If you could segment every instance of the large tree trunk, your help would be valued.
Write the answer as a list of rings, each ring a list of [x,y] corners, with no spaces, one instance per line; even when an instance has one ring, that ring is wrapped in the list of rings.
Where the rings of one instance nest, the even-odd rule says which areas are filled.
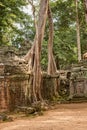
[[[54,33],[53,35],[54,28],[53,23],[51,10],[49,4],[48,6],[48,13],[49,27],[49,34],[48,47],[48,74],[50,75],[51,74],[55,74],[57,70],[56,64],[54,59],[53,52],[53,37]]]
[[[37,24],[35,19],[35,23],[36,33],[34,40],[32,48],[31,48],[27,54],[23,57],[25,61],[29,62],[28,63],[28,66],[29,70],[27,70],[31,73],[32,70],[33,78],[31,78],[30,83],[31,87],[29,88],[33,91],[32,92],[31,96],[32,102],[35,102],[39,100],[43,100],[41,94],[41,66],[40,62],[41,58],[40,60],[41,56],[41,48],[43,40],[45,28],[47,15],[48,8],[48,4],[49,0],[41,0],[40,3],[40,7],[38,19],[38,23]],[[32,2],[31,4],[33,4]]]
[[[49,4],[48,6],[48,13],[49,27],[49,34],[48,47],[48,74],[50,75],[54,75],[57,71],[57,69],[55,61],[53,54],[53,33],[54,35],[53,31],[54,33],[54,28],[53,23],[51,10]],[[58,90],[57,92],[58,88],[58,80],[56,79],[54,79],[54,89],[53,87],[54,91],[54,96],[58,96]]]
[[[78,57],[78,61],[81,61],[81,49],[80,36],[80,27],[79,23],[78,10],[78,0],[74,1],[76,2],[76,23],[77,35],[77,47]]]
[[[47,15],[48,7],[48,0],[41,0],[39,14],[38,22],[36,31],[35,40],[34,38],[34,43],[31,49],[24,58],[24,59],[28,61],[29,69],[30,70],[34,69],[33,70],[33,79],[32,94],[32,98],[33,102],[38,100],[42,100],[41,91],[41,67],[40,63],[41,53],[41,47],[43,40],[45,27]]]
[[[26,55],[24,58],[27,62],[28,61],[29,68],[29,72],[31,72],[33,69],[33,80],[32,77],[30,83],[31,85],[33,81],[32,92],[32,96],[31,96],[33,100],[33,102],[38,100],[42,100],[41,91],[41,66],[40,62],[41,54],[41,47],[43,39],[45,27],[47,15],[48,12],[49,28],[49,32],[48,49],[48,74],[51,75],[56,73],[57,69],[53,54],[53,28],[54,30],[53,25],[53,23],[51,11],[49,4],[48,6],[49,0],[41,0],[40,9],[39,14],[38,25],[36,25],[36,33],[33,45],[31,49]],[[56,78],[54,82],[55,86],[54,84],[54,94],[57,95],[57,83],[58,85]]]

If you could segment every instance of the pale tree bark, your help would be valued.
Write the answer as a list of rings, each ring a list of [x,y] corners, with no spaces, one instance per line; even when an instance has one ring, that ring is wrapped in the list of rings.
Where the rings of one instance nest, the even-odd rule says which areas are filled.
[[[48,13],[49,27],[49,32],[48,49],[48,74],[51,75],[56,73],[57,69],[53,54],[53,32],[54,28],[53,27],[53,23],[51,11],[50,7],[48,3],[49,3],[49,0],[41,0],[39,14],[38,25],[35,18],[35,14],[34,14],[36,12],[32,11],[35,12],[33,13],[34,17],[35,22],[36,34],[35,36],[33,45],[31,49],[24,57],[24,58],[28,63],[29,66],[28,66],[30,73],[33,69],[33,79],[30,80],[33,80],[29,82],[33,83],[32,88],[32,97],[34,103],[34,101],[43,100],[41,94],[41,66],[40,62],[41,54],[41,47],[43,40],[45,28],[46,21],[47,15]],[[57,85],[56,87],[57,84],[57,81],[55,79],[55,85],[54,92],[56,96]],[[34,11],[33,1],[31,4],[33,8]]]
[[[76,8],[76,24],[77,36],[77,49],[78,57],[78,61],[81,61],[81,49],[80,36],[80,26],[79,22],[78,9],[78,0],[75,0]]]
[[[36,33],[33,44],[31,48],[28,52],[23,58],[24,60],[28,62],[28,73],[31,73],[32,70],[34,65],[35,52],[35,48],[36,36],[38,32],[36,31],[38,30],[36,17],[35,16],[35,7],[33,3],[33,0],[28,0],[29,3],[32,7],[33,14],[34,20],[34,24],[36,32]]]
[[[49,4],[48,6],[48,14],[49,28],[49,34],[48,47],[48,74],[51,75],[55,75],[55,74],[57,71],[57,69],[55,61],[53,54],[53,43],[54,29],[53,22],[51,10]],[[58,79],[55,78],[54,81],[54,89],[53,87],[54,93],[53,91],[54,95],[54,96],[58,96]]]
[[[33,84],[33,90],[37,92],[34,93],[35,101],[40,100],[42,100],[41,93],[41,66],[40,62],[41,58],[40,60],[41,56],[41,47],[43,40],[45,28],[47,15],[48,7],[48,0],[41,0],[39,14],[38,24],[37,29],[36,39],[35,46],[35,59],[33,71],[34,75]]]
[[[87,0],[83,0],[84,8],[85,12],[84,10],[85,14],[85,22],[87,25]],[[87,52],[83,54],[83,59],[87,59]]]
[[[49,4],[48,7],[48,13],[49,27],[49,34],[48,47],[48,73],[49,75],[54,74],[56,73],[57,69],[56,65],[53,54],[53,42],[54,28],[53,23],[51,10]]]
[[[40,63],[41,53],[41,47],[43,40],[45,27],[47,15],[48,7],[48,0],[41,0],[40,5],[40,7],[38,19],[38,24],[35,17],[35,9],[33,4],[33,0],[28,0],[29,2],[32,6],[33,13],[35,26],[36,32],[36,33],[33,44],[32,48],[31,48],[27,54],[23,57],[25,61],[29,62],[28,63],[28,66],[29,70],[28,70],[31,74],[32,69],[33,71],[33,80],[31,77],[30,83],[32,86],[31,85],[32,89],[31,87],[32,91],[32,95],[31,97],[33,101],[34,102],[35,102],[39,100],[42,100],[41,91],[41,67]]]
[[[24,58],[24,59],[28,61],[28,64],[30,68],[29,70],[33,70],[33,75],[32,84],[33,82],[32,89],[32,98],[33,102],[35,101],[42,100],[41,91],[41,66],[40,62],[41,58],[40,60],[41,56],[41,47],[43,40],[45,27],[47,15],[48,7],[48,0],[41,0],[40,5],[40,7],[38,19],[38,23],[37,24],[35,20],[36,35],[35,36],[33,45],[31,49],[26,55]],[[31,3],[32,5],[33,7],[33,3]],[[32,61],[33,59],[33,63],[32,65]]]

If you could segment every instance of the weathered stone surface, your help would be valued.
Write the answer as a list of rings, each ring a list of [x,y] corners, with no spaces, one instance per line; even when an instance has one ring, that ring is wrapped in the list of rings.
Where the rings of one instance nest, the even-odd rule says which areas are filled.
[[[21,109],[24,106],[29,106],[31,101],[32,101],[32,86],[29,81],[31,77],[32,79],[33,77],[33,75],[28,74],[28,68],[27,63],[24,62],[18,59],[15,60],[15,55],[16,57],[17,55],[18,51],[13,49],[6,47],[8,48],[1,49],[0,47],[0,110],[13,110],[18,107],[19,105]],[[62,70],[57,73],[58,74],[52,75],[47,75],[47,73],[41,73],[43,74],[41,90],[42,96],[44,100],[52,100],[54,96],[54,91],[55,86],[54,82],[55,80],[57,84],[56,89],[60,94],[62,96],[69,96],[70,94],[70,97],[78,96],[83,96],[87,97],[87,62],[85,61],[80,63],[76,65],[73,65],[71,70],[67,71]],[[37,110],[45,108],[43,104],[39,103],[38,104],[34,104],[34,109],[38,109]],[[33,110],[30,107],[27,111],[28,113],[32,113]]]
[[[20,105],[22,104],[20,103],[25,104],[25,94],[26,88],[28,85],[28,83],[29,75],[26,74],[28,70],[27,69],[26,63],[25,63],[21,61],[16,59],[15,61],[15,57],[17,57],[18,53],[17,49],[13,48],[15,47],[10,47],[4,46],[6,47],[1,47],[0,50],[0,109],[7,110],[7,109],[12,110],[17,106],[15,105]]]
[[[70,88],[70,97],[87,97],[87,61],[85,60],[86,61],[82,61],[77,64],[72,66],[71,73]]]

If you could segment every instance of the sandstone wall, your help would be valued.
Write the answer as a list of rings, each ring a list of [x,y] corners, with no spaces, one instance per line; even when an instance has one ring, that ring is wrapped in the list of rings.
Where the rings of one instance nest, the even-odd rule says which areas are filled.
[[[11,75],[13,76],[6,76],[0,77],[0,109],[4,109],[7,110],[5,109],[13,110],[16,106],[25,105],[26,105],[26,99],[25,101],[26,97],[25,98],[26,94],[25,96],[26,92],[26,88],[28,87],[28,76],[14,75],[15,76]]]
[[[25,63],[21,61],[16,57],[16,60],[15,58],[17,51],[16,53],[13,49],[13,52],[11,47],[11,49],[7,48],[3,49],[1,47],[0,52],[0,111],[3,110],[13,110],[18,106],[23,106],[30,105],[30,104],[32,101],[32,86],[29,81],[30,81],[30,78],[33,78],[32,75],[28,74],[28,68],[27,63]],[[53,100],[55,91],[56,92],[60,92],[58,93],[62,96],[68,96],[70,95],[71,97],[78,96],[83,96],[87,97],[87,62],[83,62],[75,66],[71,67],[74,69],[67,71],[60,71],[58,75],[57,73],[55,76],[46,75],[48,74],[44,73],[42,79],[41,93],[44,100]],[[55,84],[56,81],[56,86]]]

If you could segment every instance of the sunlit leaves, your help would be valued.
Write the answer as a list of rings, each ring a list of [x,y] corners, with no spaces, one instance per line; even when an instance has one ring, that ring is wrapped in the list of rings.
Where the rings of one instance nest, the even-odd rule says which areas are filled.
[[[14,40],[12,40],[18,38],[20,34],[20,37],[23,37],[25,31],[23,31],[26,25],[27,25],[27,27],[31,25],[28,25],[30,20],[30,16],[27,14],[22,10],[23,6],[26,6],[27,5],[26,0],[1,0],[0,3],[0,45],[2,44],[6,44],[6,41],[8,42],[7,40],[5,40],[3,40],[7,38],[4,37],[7,37],[7,34],[9,34],[8,37],[10,37],[7,39],[10,39],[9,42],[14,43]],[[12,34],[14,33],[16,36],[17,37],[15,38],[14,39],[15,35],[14,37]],[[18,25],[22,28],[17,28],[19,27],[16,25]],[[24,28],[21,27],[23,26]],[[21,45],[21,40],[20,43]]]

